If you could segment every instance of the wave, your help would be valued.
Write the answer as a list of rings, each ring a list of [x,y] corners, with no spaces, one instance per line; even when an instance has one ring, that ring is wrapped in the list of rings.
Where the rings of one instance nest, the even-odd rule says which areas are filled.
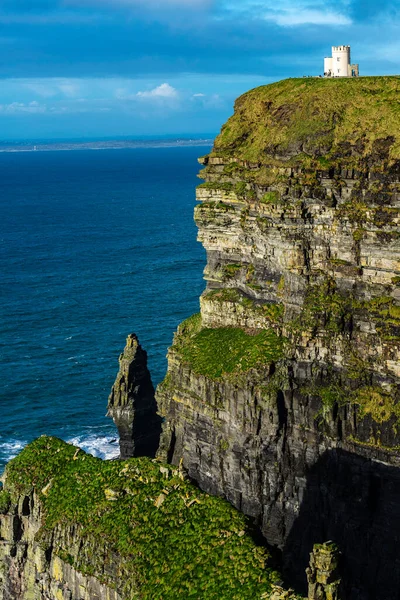
[[[0,463],[6,463],[13,458],[23,449],[27,442],[23,441],[14,439],[2,442],[0,437]]]
[[[118,439],[108,435],[99,435],[95,433],[85,433],[66,440],[69,443],[80,448],[89,454],[102,459],[108,460],[118,458],[120,453]]]

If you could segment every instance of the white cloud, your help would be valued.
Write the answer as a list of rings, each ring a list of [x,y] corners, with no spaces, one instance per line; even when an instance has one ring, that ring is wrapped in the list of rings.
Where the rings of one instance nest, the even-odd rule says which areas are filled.
[[[219,94],[213,94],[209,95],[201,93],[196,93],[198,94],[193,94],[191,98],[192,102],[196,103],[197,105],[207,109],[219,109],[225,105],[224,101]]]
[[[65,96],[70,97],[75,97],[79,94],[80,90],[80,86],[74,83],[63,83],[58,86],[58,87],[61,93],[62,92]]]
[[[278,3],[274,0],[264,0],[263,5],[257,0],[251,1],[246,4],[247,8],[252,5],[254,15],[258,18],[273,22],[282,27],[286,27],[306,25],[341,26],[351,25],[352,21],[348,13],[350,5],[349,0],[336,0],[336,4],[322,0],[287,0],[282,0]]]
[[[53,97],[61,94],[68,98],[72,98],[76,96],[80,93],[80,86],[76,81],[60,78],[51,78],[43,81],[33,80],[21,80],[21,83],[29,90],[38,96],[45,98]]]
[[[352,23],[351,19],[345,15],[338,13],[315,10],[293,10],[277,16],[276,23],[283,26],[293,26],[307,24],[331,26],[334,25],[351,25]]]
[[[15,102],[8,104],[0,104],[0,113],[7,114],[30,113],[37,113],[44,114],[47,110],[46,105],[41,105],[37,102],[33,101],[28,104],[19,102]]]
[[[31,82],[29,81],[25,83],[23,79],[21,82],[24,87],[35,94],[43,98],[48,98],[53,96],[57,94],[57,92],[54,86],[50,84],[46,83],[35,82],[35,81]]]
[[[164,83],[159,86],[151,90],[147,91],[140,91],[135,95],[140,98],[151,98],[174,99],[178,98],[178,91],[168,83]]]
[[[321,10],[304,9],[294,8],[266,14],[263,19],[272,21],[279,25],[284,27],[304,25],[310,24],[311,25],[338,26],[336,25],[351,25],[352,23],[351,19],[344,14]]]

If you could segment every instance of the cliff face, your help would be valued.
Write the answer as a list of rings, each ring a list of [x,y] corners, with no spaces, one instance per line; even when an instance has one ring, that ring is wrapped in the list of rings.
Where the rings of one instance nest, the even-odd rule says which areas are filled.
[[[0,600],[123,600],[117,591],[103,582],[121,567],[117,556],[113,562],[106,563],[97,570],[93,569],[93,574],[84,574],[73,566],[72,561],[83,563],[82,559],[91,560],[94,555],[98,555],[97,568],[106,554],[105,544],[101,547],[82,539],[80,528],[76,523],[65,526],[59,525],[43,539],[41,532],[44,517],[41,503],[37,494],[33,491],[28,495],[21,495],[8,505],[7,512],[3,507],[4,514],[0,514]]]
[[[258,523],[268,542],[282,550],[287,578],[305,588],[305,569],[313,543],[333,539],[342,551],[345,576],[344,598],[387,600],[397,597],[400,586],[400,555],[396,546],[400,533],[400,363],[399,359],[400,301],[400,132],[398,124],[399,77],[350,80],[289,80],[254,90],[237,100],[234,115],[223,128],[210,155],[202,159],[204,184],[198,187],[195,216],[200,239],[207,251],[206,289],[201,299],[201,313],[180,326],[170,349],[168,375],[157,391],[158,408],[165,419],[159,455],[176,465],[181,460],[191,476],[205,491],[222,495]]]

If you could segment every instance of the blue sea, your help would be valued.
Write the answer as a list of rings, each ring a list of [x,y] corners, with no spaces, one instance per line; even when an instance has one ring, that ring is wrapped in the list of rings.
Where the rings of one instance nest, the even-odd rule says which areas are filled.
[[[86,150],[0,153],[0,349],[1,389],[0,468],[28,442],[43,434],[55,435],[103,458],[118,456],[117,434],[111,420],[105,417],[107,399],[118,369],[118,357],[129,333],[136,332],[148,355],[154,385],[161,381],[166,371],[166,353],[178,323],[199,310],[199,296],[203,288],[202,273],[205,263],[205,252],[196,240],[196,229],[193,219],[198,170],[197,157],[207,152],[209,147],[157,147],[94,151]]]

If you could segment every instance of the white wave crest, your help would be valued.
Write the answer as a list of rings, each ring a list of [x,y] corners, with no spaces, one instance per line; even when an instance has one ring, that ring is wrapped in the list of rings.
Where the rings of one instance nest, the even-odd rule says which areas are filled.
[[[16,440],[11,439],[3,442],[0,437],[0,461],[6,463],[12,459],[23,449],[26,444],[26,441]]]
[[[108,460],[118,458],[120,453],[118,439],[114,437],[106,435],[98,435],[94,433],[84,434],[73,437],[65,441],[71,444],[79,447],[86,452],[96,457]]]

